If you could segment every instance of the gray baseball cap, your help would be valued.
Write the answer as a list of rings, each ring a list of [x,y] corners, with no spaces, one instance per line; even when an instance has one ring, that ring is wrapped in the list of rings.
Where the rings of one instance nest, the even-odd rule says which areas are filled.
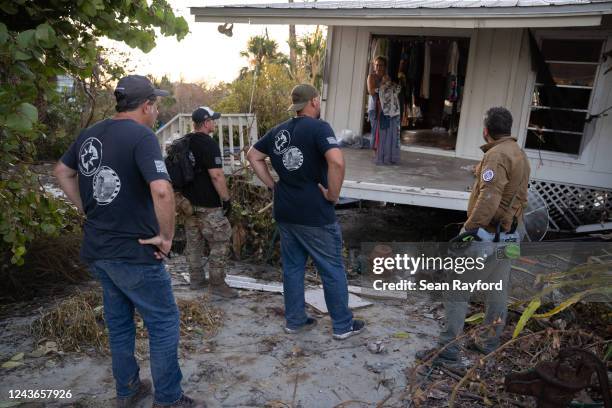
[[[170,92],[160,89],[156,89],[148,78],[140,75],[128,75],[128,76],[121,78],[118,82],[114,92],[117,102],[121,101],[126,104],[143,101],[152,96],[168,96]]]
[[[299,111],[303,109],[307,104],[311,100],[319,96],[319,93],[316,88],[309,84],[301,84],[296,86],[292,89],[291,94],[292,105],[288,109],[288,111]]]

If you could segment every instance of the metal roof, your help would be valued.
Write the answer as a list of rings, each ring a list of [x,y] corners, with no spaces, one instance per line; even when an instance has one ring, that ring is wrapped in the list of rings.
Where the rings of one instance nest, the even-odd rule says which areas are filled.
[[[334,0],[311,1],[307,2],[297,0],[293,2],[249,4],[243,3],[213,6],[194,6],[190,8],[197,22],[226,22],[268,24],[305,24],[371,26],[455,27],[473,28],[478,27],[536,27],[593,26],[600,25],[602,14],[612,14],[612,0],[346,0],[342,1]]]
[[[251,4],[213,5],[205,7],[207,8],[227,8],[278,9],[314,9],[323,10],[335,9],[339,10],[356,9],[403,9],[426,8],[435,9],[458,8],[484,8],[507,7],[538,7],[553,6],[576,5],[585,5],[597,3],[610,3],[610,0],[359,0],[327,1],[310,1],[306,2],[300,1],[292,3],[267,3]]]

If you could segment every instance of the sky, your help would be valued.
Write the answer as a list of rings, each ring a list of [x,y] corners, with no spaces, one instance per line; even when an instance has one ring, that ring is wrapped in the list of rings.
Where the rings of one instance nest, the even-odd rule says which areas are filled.
[[[218,32],[218,23],[196,23],[189,10],[189,6],[200,6],[245,3],[260,3],[271,2],[271,0],[168,0],[176,15],[184,17],[189,25],[190,33],[180,42],[174,37],[157,36],[155,48],[147,54],[123,44],[107,39],[102,40],[102,45],[127,53],[129,57],[128,67],[135,73],[146,75],[150,74],[157,78],[167,74],[172,81],[199,82],[205,81],[210,84],[221,82],[230,82],[236,78],[241,68],[247,64],[247,60],[239,55],[240,51],[244,50],[249,37],[264,34],[267,27],[269,37],[277,41],[280,51],[288,53],[288,25],[263,25],[235,24],[231,38]],[[297,35],[314,30],[313,26],[296,26]]]

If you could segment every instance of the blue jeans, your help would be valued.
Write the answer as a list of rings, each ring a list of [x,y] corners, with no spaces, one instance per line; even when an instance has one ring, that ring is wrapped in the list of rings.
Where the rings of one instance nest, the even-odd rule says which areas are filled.
[[[109,333],[113,373],[116,383],[117,396],[121,398],[129,397],[137,392],[140,382],[138,365],[134,356],[136,327],[134,321],[134,309],[136,308],[142,317],[149,335],[151,371],[155,390],[155,402],[166,405],[176,402],[182,395],[181,383],[182,375],[178,362],[179,313],[172,290],[170,276],[163,264],[131,264],[115,260],[97,260],[90,265],[92,271],[102,284],[103,292],[105,318]]]
[[[333,332],[338,335],[351,330],[353,317],[352,313],[348,306],[348,286],[342,258],[342,240],[341,231],[338,223],[317,227],[283,223],[277,223],[281,239],[281,257],[283,269],[283,277],[285,312],[287,327],[291,329],[299,328],[306,323],[305,302],[304,290],[305,266],[308,256],[312,258],[323,282],[324,294],[325,301],[332,321]]]

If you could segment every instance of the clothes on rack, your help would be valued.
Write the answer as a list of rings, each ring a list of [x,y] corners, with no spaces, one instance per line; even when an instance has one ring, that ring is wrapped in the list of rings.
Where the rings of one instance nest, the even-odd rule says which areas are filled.
[[[386,163],[392,159],[387,155],[388,145],[387,134],[381,132],[389,132],[391,140],[395,140],[394,132],[395,122],[391,119],[397,119],[398,133],[397,141],[399,147],[399,128],[404,127],[429,128],[442,126],[450,130],[456,129],[461,109],[462,94],[467,61],[467,41],[449,38],[395,36],[373,37],[370,49],[372,61],[379,56],[387,58],[387,72],[395,85],[382,86],[377,82],[378,93],[374,96],[368,96],[368,117],[372,125],[372,135],[378,135],[374,142],[375,146],[380,146],[383,151],[377,153],[377,162]]]
[[[431,62],[431,47],[429,42],[426,42],[424,48],[423,71],[422,78],[421,91],[420,95],[422,98],[429,99],[430,93],[430,84]]]
[[[457,42],[453,41],[451,44],[449,51],[449,60],[447,77],[446,94],[446,99],[451,102],[457,102],[459,98],[458,79],[458,73],[457,73],[459,58],[459,50]]]
[[[458,69],[459,55],[459,50],[458,46],[457,41],[452,41],[449,51],[449,56],[448,73],[455,76],[458,74],[457,69]]]

